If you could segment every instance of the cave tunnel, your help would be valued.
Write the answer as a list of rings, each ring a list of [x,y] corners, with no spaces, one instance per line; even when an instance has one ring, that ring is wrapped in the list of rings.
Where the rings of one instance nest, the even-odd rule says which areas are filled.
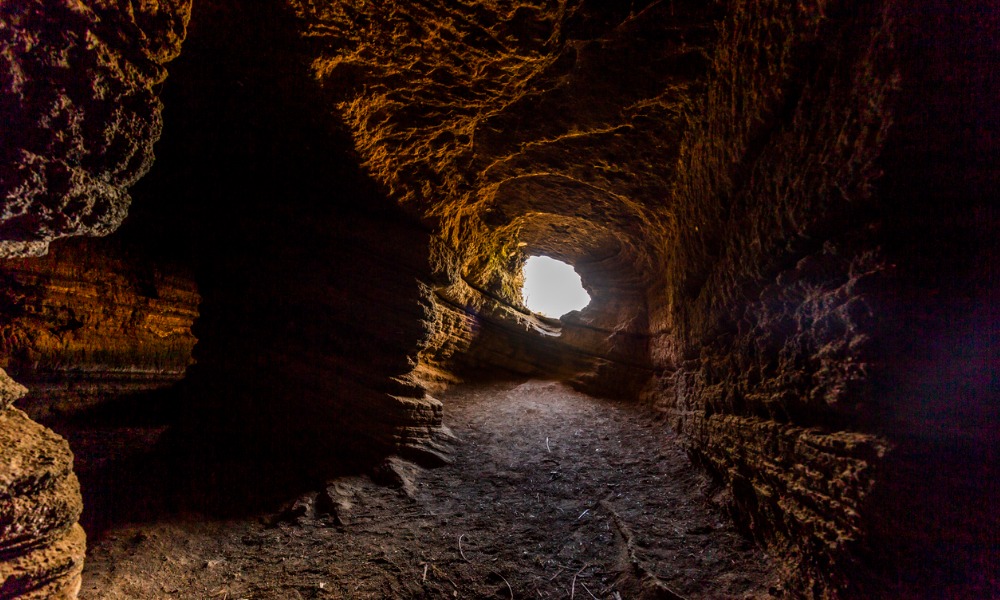
[[[1000,13],[990,1],[874,0],[870,2],[501,0],[394,2],[246,0],[13,0],[0,4],[0,591],[2,599],[193,598],[1000,598],[997,466],[996,291]],[[524,264],[541,255],[573,266],[591,299],[586,306],[559,316],[541,316],[523,302]]]

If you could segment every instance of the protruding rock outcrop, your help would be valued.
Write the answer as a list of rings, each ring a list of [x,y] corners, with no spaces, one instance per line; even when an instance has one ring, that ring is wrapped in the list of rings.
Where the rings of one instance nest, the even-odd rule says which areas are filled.
[[[130,201],[128,190],[149,168],[153,157],[152,146],[161,133],[160,105],[155,88],[167,77],[163,65],[178,54],[189,16],[190,0],[109,3],[90,0],[29,0],[4,3],[0,11],[0,113],[5,129],[0,149],[0,257],[44,254],[50,240],[72,235],[104,235],[117,228],[125,217]]]
[[[72,470],[73,458],[66,441],[50,430],[32,421],[21,411],[7,405],[27,393],[27,389],[14,382],[0,369],[0,498],[0,597],[15,599],[48,599],[73,600],[80,588],[85,548],[85,534],[77,522],[83,509],[78,480]]]

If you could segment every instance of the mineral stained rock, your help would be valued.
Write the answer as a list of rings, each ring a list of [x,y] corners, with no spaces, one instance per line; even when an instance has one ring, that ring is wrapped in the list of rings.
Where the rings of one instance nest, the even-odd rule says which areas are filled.
[[[103,2],[95,0],[27,0],[4,3],[0,10],[0,114],[5,128],[0,160],[0,257],[42,255],[49,241],[71,235],[105,235],[119,226],[130,204],[128,188],[149,169],[153,157],[152,146],[161,133],[160,105],[155,88],[167,76],[163,65],[178,54],[189,16],[190,0]]]
[[[911,336],[890,315],[907,310],[899,287],[946,289],[915,283],[928,276],[908,263],[946,271],[901,230],[934,213],[951,229],[924,233],[966,257],[950,239],[968,236],[985,249],[981,228],[930,207],[955,202],[969,214],[984,213],[982,186],[991,167],[979,168],[987,134],[958,139],[943,126],[920,124],[922,106],[961,105],[958,90],[939,86],[916,56],[955,67],[958,79],[933,69],[937,82],[962,81],[989,114],[985,82],[989,13],[981,3],[962,13],[926,1],[914,7],[890,0],[863,5],[822,0],[806,2],[635,3],[617,8],[594,2],[522,3],[515,10],[496,2],[444,3],[431,0],[416,7],[290,2],[304,30],[314,76],[331,96],[367,170],[406,210],[433,228],[430,337],[421,350],[417,374],[442,386],[474,368],[555,375],[594,392],[640,394],[687,438],[693,456],[731,486],[736,517],[787,562],[791,587],[819,597],[850,594],[872,533],[868,519],[892,469],[908,471],[900,443],[928,432],[918,420],[892,421],[941,403],[902,381],[890,352]],[[519,268],[525,254],[547,254],[575,264],[593,298],[592,306],[557,325],[525,313],[518,300]],[[964,199],[942,187],[937,198],[908,186],[881,187],[888,166],[905,182],[905,156],[920,157],[923,171],[950,180],[926,147],[949,153],[935,135],[966,149]],[[969,111],[939,111],[959,131],[982,130]],[[971,417],[959,429],[986,441]],[[918,24],[923,17],[942,28],[925,32]],[[943,326],[922,314],[928,333]],[[909,196],[920,198],[920,207],[906,207]],[[969,274],[967,291],[982,287]]]

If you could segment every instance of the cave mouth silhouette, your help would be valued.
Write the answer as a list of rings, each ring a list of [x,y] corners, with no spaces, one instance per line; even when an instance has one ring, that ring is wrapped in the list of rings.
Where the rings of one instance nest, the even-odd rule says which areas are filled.
[[[527,259],[523,268],[524,283],[522,289],[523,302],[529,310],[547,317],[559,318],[570,312],[583,309],[589,305],[591,298],[583,286],[581,278],[572,265],[546,256],[532,256]]]

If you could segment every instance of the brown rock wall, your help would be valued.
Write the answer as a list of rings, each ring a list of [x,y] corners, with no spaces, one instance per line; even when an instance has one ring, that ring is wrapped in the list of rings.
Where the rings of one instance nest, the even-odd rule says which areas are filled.
[[[196,340],[191,332],[200,299],[190,274],[176,267],[158,266],[115,243],[75,240],[54,244],[48,257],[6,260],[0,263],[0,276],[7,284],[0,294],[4,307],[0,330],[4,343],[0,357],[6,367],[34,391],[20,405],[36,418],[46,418],[57,412],[64,415],[92,406],[118,394],[151,390],[169,385],[183,378]]]
[[[66,441],[52,431],[29,419],[25,413],[15,408],[5,408],[0,414],[0,594],[5,598],[75,598],[80,585],[85,549],[85,535],[78,523],[82,510],[79,482],[72,470],[73,458]],[[23,387],[12,395],[17,399],[27,391]]]
[[[650,298],[654,362],[666,372],[650,396],[675,427],[689,438],[693,454],[731,485],[736,517],[789,560],[791,585],[815,596],[836,595],[851,577],[866,534],[861,515],[890,443],[872,431],[858,431],[857,418],[871,398],[866,384],[872,367],[876,317],[870,292],[882,285],[891,269],[874,240],[876,206],[872,194],[877,159],[892,121],[891,104],[898,77],[889,65],[891,23],[877,7],[859,11],[835,3],[820,2],[793,6],[734,3],[722,26],[706,97],[682,144],[675,195],[689,200],[678,204],[679,229],[667,251],[666,287]]]
[[[629,8],[584,2],[522,4],[516,10],[504,4],[486,1],[459,5],[435,2],[385,8],[293,3],[314,46],[313,72],[339,100],[338,107],[368,169],[403,205],[439,230],[448,246],[458,253],[463,275],[475,285],[509,297],[516,289],[510,278],[520,268],[515,249],[523,241],[545,252],[586,260],[625,248],[631,269],[646,273],[651,260],[642,242],[661,226],[655,208],[667,197],[671,175],[658,166],[675,155],[680,140],[681,110],[705,69],[705,46],[712,42],[718,6],[701,3],[632,3]]]
[[[953,10],[936,1],[851,3],[836,0],[695,2],[449,2],[391,3],[207,0],[196,5],[192,32],[164,94],[175,120],[157,151],[165,158],[133,192],[139,199],[122,246],[148,252],[135,259],[82,244],[55,245],[49,259],[3,264],[3,362],[20,378],[82,372],[70,394],[99,396],[110,385],[150,386],[182,375],[197,335],[179,439],[205,440],[219,455],[190,449],[199,463],[315,465],[315,456],[371,459],[392,451],[440,461],[446,453],[441,403],[428,394],[464,377],[498,372],[559,377],[593,393],[643,396],[687,439],[693,457],[729,483],[735,517],[786,561],[792,592],[817,597],[909,594],[920,586],[882,584],[930,576],[900,565],[943,564],[933,577],[996,572],[980,547],[997,519],[953,508],[952,496],[988,497],[995,463],[994,340],[996,139],[995,98],[995,11],[981,1]],[[29,2],[0,9],[0,109],[14,127],[0,152],[0,255],[40,253],[58,236],[111,231],[122,221],[133,182],[148,170],[160,122],[157,86],[185,34],[189,2]],[[533,253],[574,263],[594,299],[591,306],[556,323],[528,314],[520,303],[520,266]],[[177,262],[190,267],[190,278],[149,267]],[[15,502],[7,529],[30,527]],[[70,474],[51,495],[69,498]],[[943,542],[904,523],[911,516]],[[199,292],[204,304],[191,332]]]
[[[86,536],[81,526],[75,524],[64,536],[48,545],[38,547],[24,554],[0,563],[0,590],[5,596],[19,600],[76,600],[82,584]]]
[[[312,79],[310,46],[285,2],[248,3],[230,0],[212,0],[196,4],[183,54],[174,63],[164,96],[175,126],[165,131],[157,151],[162,158],[134,192],[139,200],[121,235],[131,243],[191,266],[202,300],[193,334],[199,339],[184,387],[179,427],[174,438],[195,468],[214,474],[244,473],[247,497],[284,484],[291,473],[328,476],[396,451],[417,453],[423,442],[434,455],[441,428],[441,407],[410,374],[434,316],[428,296],[430,235],[358,167],[358,158],[343,125],[332,110],[331,92]],[[251,463],[274,475],[264,485]]]
[[[968,480],[993,463],[965,443],[949,445],[930,433],[939,427],[982,436],[978,421],[989,393],[978,384],[964,385],[960,400],[935,384],[917,391],[907,379],[921,363],[928,379],[949,378],[954,364],[981,383],[983,363],[974,357],[915,361],[953,320],[955,290],[966,305],[984,289],[965,270],[943,267],[943,255],[974,263],[989,246],[967,220],[982,197],[973,184],[984,176],[975,159],[956,172],[967,195],[958,201],[930,191],[948,179],[943,165],[915,148],[941,147],[941,126],[926,122],[925,106],[945,103],[941,89],[928,84],[927,64],[950,64],[960,78],[983,67],[974,51],[960,59],[940,59],[935,48],[986,41],[965,18],[930,2],[915,11],[892,2],[861,6],[824,2],[791,6],[736,2],[723,23],[707,92],[682,145],[676,183],[678,234],[669,240],[663,276],[650,294],[651,356],[660,373],[646,395],[690,441],[692,455],[731,484],[736,516],[789,561],[792,587],[814,597],[920,597],[932,578],[960,580],[950,593],[975,594],[986,587],[975,568],[989,553],[981,531],[996,528],[986,516],[961,518],[944,509],[943,496],[988,493]],[[937,491],[918,472],[931,453],[941,455]],[[911,227],[923,232],[923,240],[896,247],[895,232]],[[932,32],[917,24],[915,14],[932,15],[946,26]],[[894,182],[911,180],[918,169],[926,188],[904,192]],[[918,489],[921,498],[901,513],[889,507]],[[929,549],[917,558],[916,537],[928,548],[950,547],[951,556]],[[924,67],[901,60],[910,54],[924,56]],[[917,533],[930,526],[940,533],[937,539]],[[898,549],[903,539],[910,548],[904,559]],[[928,576],[927,564],[947,564]],[[942,406],[934,425],[930,406]]]

